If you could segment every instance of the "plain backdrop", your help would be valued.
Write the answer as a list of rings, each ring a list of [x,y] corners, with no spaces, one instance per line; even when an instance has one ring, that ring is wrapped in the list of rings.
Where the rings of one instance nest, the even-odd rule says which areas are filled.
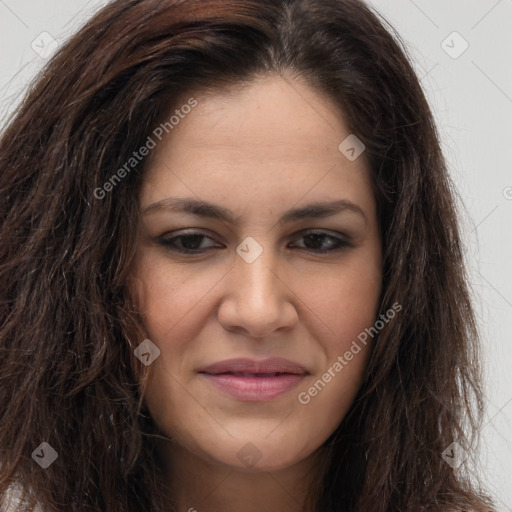
[[[481,461],[485,483],[497,502],[499,511],[512,512],[512,308],[512,0],[372,0],[371,4],[396,28],[406,45],[438,122],[444,151],[461,198],[464,241],[483,342],[487,409],[482,435]],[[0,0],[0,127],[19,102],[30,81],[41,68],[58,45],[73,33],[97,10],[108,2],[101,0]]]

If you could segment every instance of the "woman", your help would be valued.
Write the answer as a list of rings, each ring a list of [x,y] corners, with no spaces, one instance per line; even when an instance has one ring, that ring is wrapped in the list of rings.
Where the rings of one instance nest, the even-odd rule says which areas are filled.
[[[1,496],[11,487],[26,490],[27,509],[125,511],[218,510],[343,511],[494,510],[468,470],[483,411],[476,328],[464,272],[453,194],[429,106],[399,40],[363,2],[356,0],[189,0],[180,1],[115,0],[100,11],[53,58],[4,132],[0,143],[1,247]]]

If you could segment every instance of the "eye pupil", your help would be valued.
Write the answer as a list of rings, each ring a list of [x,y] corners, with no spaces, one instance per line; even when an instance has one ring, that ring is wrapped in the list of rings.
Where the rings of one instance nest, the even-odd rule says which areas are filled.
[[[182,246],[187,249],[192,249],[190,250],[197,249],[197,248],[200,244],[203,237],[203,235],[197,234],[193,234],[195,235],[190,235],[182,236],[181,238],[182,242]]]
[[[327,235],[321,234],[309,234],[304,236],[305,241],[312,241],[312,248],[313,248],[317,249],[322,247],[322,243],[326,236]],[[311,245],[311,244],[305,244],[309,246]]]

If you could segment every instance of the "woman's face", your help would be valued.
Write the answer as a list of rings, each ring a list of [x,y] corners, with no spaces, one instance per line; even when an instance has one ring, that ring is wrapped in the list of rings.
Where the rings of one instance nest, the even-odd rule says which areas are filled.
[[[142,222],[133,274],[134,292],[142,312],[148,338],[160,349],[160,355],[150,365],[151,376],[145,400],[153,418],[163,433],[172,438],[171,453],[189,454],[204,461],[241,468],[269,471],[286,468],[303,461],[315,452],[343,420],[359,388],[371,348],[371,338],[356,351],[352,342],[375,321],[381,288],[381,251],[374,198],[365,157],[347,149],[352,138],[338,148],[350,134],[334,105],[302,83],[269,75],[238,89],[210,95],[195,94],[196,107],[181,109],[180,120],[153,150],[140,195]]]

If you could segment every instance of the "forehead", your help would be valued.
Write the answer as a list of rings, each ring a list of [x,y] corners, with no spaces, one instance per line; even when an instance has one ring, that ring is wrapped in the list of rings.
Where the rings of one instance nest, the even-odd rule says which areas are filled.
[[[196,146],[198,150],[215,152],[230,151],[232,156],[265,152],[268,158],[280,157],[284,151],[289,159],[313,160],[326,159],[333,150],[337,150],[341,137],[349,135],[341,114],[334,104],[302,82],[274,75],[267,75],[256,79],[250,83],[203,95],[199,92],[194,94],[197,104],[191,112],[185,116],[166,138],[167,148],[175,153],[184,144],[188,146]]]
[[[269,74],[243,86],[208,94],[194,93],[184,99],[184,104],[192,95],[198,104],[186,114],[182,114],[178,124],[158,142],[152,154],[146,177],[145,197],[149,200],[161,200],[166,193],[195,193],[199,196],[206,194],[220,200],[226,199],[235,189],[239,197],[248,200],[258,197],[261,203],[267,198],[277,201],[288,193],[299,200],[301,195],[322,191],[331,193],[338,190],[367,201],[370,187],[368,168],[363,154],[356,161],[349,161],[339,150],[340,143],[350,135],[340,110],[329,100],[301,82]]]

